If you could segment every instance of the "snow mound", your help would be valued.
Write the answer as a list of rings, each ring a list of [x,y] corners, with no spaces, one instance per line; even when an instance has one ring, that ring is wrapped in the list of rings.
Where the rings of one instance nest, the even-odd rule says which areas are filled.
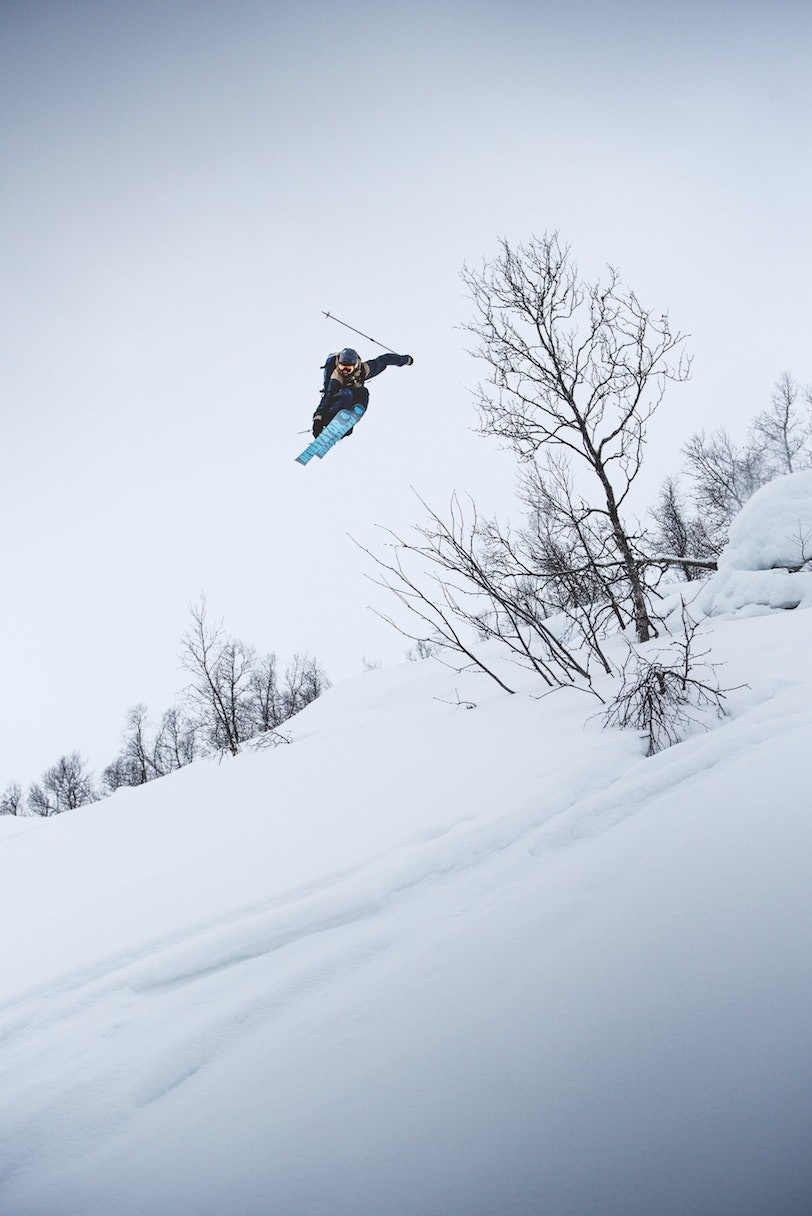
[[[720,558],[717,572],[704,584],[695,601],[696,608],[706,616],[759,615],[770,611],[812,606],[812,471],[803,471],[777,478],[759,490],[731,524],[728,544]]]
[[[720,560],[719,569],[762,571],[779,568],[796,569],[805,565],[812,569],[812,471],[803,471],[779,477],[760,489],[744,507],[731,525],[728,545]]]

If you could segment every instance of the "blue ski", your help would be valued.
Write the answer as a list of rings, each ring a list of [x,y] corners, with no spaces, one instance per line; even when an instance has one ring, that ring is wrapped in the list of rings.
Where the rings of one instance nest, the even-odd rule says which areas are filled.
[[[357,424],[365,412],[366,407],[362,405],[355,405],[350,409],[340,410],[332,420],[312,442],[295,459],[298,463],[305,465],[315,456],[321,458],[353,427]]]

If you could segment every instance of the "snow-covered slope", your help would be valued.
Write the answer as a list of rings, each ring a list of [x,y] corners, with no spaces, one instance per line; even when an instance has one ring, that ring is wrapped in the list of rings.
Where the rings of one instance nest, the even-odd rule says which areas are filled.
[[[206,763],[51,821],[0,819],[0,903],[4,925],[0,987],[0,1213],[4,1216],[558,1216],[798,1216],[812,1209],[810,754],[812,742],[812,615],[800,610],[714,616],[702,628],[729,695],[730,716],[652,759],[633,735],[600,729],[594,698],[574,692],[539,698],[531,682],[512,698],[483,676],[454,673],[434,661],[377,671],[335,688],[289,723],[291,744]]]

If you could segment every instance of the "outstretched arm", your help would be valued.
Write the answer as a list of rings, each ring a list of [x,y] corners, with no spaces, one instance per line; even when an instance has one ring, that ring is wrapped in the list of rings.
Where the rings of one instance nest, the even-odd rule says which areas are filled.
[[[364,380],[368,380],[379,374],[387,367],[393,365],[402,367],[403,366],[411,365],[414,361],[411,355],[400,355],[392,353],[387,353],[368,361],[367,365],[368,370]]]

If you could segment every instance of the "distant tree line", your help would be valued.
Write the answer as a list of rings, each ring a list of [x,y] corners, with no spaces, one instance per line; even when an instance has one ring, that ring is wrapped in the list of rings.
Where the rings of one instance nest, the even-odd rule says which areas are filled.
[[[330,681],[317,659],[297,653],[282,671],[275,652],[263,656],[225,631],[221,623],[210,620],[204,596],[191,610],[191,622],[181,641],[181,664],[191,678],[178,703],[166,711],[155,726],[151,724],[146,705],[138,704],[128,712],[120,751],[97,780],[78,751],[61,757],[25,793],[17,781],[10,783],[0,798],[0,814],[52,816],[97,801],[122,787],[142,785],[177,770],[205,756],[221,752],[236,755],[248,740],[281,741],[277,728],[330,687]]]

